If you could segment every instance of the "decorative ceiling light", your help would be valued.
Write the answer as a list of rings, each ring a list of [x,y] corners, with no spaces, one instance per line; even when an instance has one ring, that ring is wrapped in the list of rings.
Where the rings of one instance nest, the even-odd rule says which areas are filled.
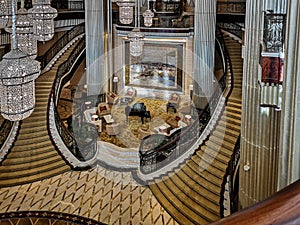
[[[153,20],[154,14],[150,9],[149,0],[148,0],[147,5],[148,3],[148,9],[143,13],[144,21],[144,25],[147,27],[151,27],[153,23]]]
[[[147,27],[151,27],[153,23],[153,21],[154,13],[149,9],[148,9],[143,13],[144,21],[144,25]]]
[[[128,38],[130,41],[130,54],[135,57],[141,56],[143,53],[144,40],[143,42],[144,34],[137,28],[135,28],[129,33]]]
[[[119,7],[119,21],[123,24],[129,24],[133,22],[133,8],[135,5],[135,4],[134,0],[117,0],[116,2]]]
[[[8,14],[9,16],[8,7],[8,0],[0,0],[0,28],[2,28],[6,27],[8,20]]]
[[[28,55],[30,58],[35,59],[37,55],[37,41],[35,36],[33,33],[33,29],[32,22],[29,20],[27,11],[24,7],[24,0],[22,0],[21,3],[21,7],[18,11],[17,13],[16,26],[16,35],[18,47],[21,51]]]
[[[11,13],[12,0],[0,0],[0,28],[4,28],[11,25],[11,21],[10,20],[12,12]],[[14,0],[15,2],[15,10],[16,8],[16,0]]]
[[[33,32],[36,37],[37,41],[47,41],[53,38],[54,34],[54,18],[57,17],[57,11],[56,9],[51,7],[50,2],[50,0],[33,0],[33,7],[28,10],[29,15],[32,20],[33,28]]]
[[[143,53],[143,49],[144,43],[143,38],[144,40],[144,34],[141,32],[140,31],[139,27],[140,23],[139,18],[139,0],[137,0],[137,3],[135,9],[135,28],[128,34],[128,38],[130,42],[130,54],[135,57],[141,56]]]
[[[40,64],[38,61],[34,60],[27,56],[27,55],[17,48],[16,29],[15,3],[16,2],[12,1],[12,50],[3,56],[3,58],[0,64],[0,89],[1,109],[1,113],[4,118],[9,120],[14,121],[22,120],[28,117],[33,112],[35,103],[34,88],[34,80],[39,76],[40,72]]]

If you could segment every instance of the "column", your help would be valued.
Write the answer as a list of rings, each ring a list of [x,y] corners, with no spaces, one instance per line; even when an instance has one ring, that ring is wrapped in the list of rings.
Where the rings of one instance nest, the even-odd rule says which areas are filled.
[[[110,31],[110,5],[110,1],[102,0],[85,0],[85,10],[86,32],[86,69],[87,95],[98,95],[99,93],[103,93],[108,89],[109,81],[108,83],[110,69],[108,62],[108,55]]]
[[[285,5],[282,0],[255,0],[251,1],[247,1],[246,11],[245,32],[245,50],[244,63],[243,82],[242,105],[241,147],[240,154],[240,176],[239,199],[241,208],[247,207],[268,197],[276,191],[278,165],[279,129],[279,123],[280,113],[274,109],[269,107],[260,107],[260,87],[257,82],[261,79],[260,52],[263,35],[263,11],[270,10],[274,10],[274,13],[280,13],[285,12]]]
[[[195,2],[194,41],[194,88],[193,92],[194,96],[194,102],[197,107],[203,109],[206,105],[214,92],[214,63],[215,41],[216,17],[216,0],[200,0]]]
[[[282,101],[281,135],[280,140],[280,152],[279,158],[280,160],[278,178],[278,189],[281,189],[299,179],[300,175],[299,164],[300,166],[300,143],[299,139],[300,135],[300,69],[300,42],[299,38],[300,32],[300,4],[299,0],[287,0],[288,9],[286,31],[286,49],[285,74],[283,88],[284,91]]]

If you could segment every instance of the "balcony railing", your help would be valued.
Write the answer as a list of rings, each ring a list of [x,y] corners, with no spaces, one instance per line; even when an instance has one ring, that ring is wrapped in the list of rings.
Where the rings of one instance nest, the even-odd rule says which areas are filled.
[[[61,49],[69,43],[70,43],[70,41],[81,34],[83,34],[85,31],[85,24],[83,23],[76,26],[71,30],[65,34],[58,40],[54,43],[52,47],[43,55],[38,57],[37,59],[41,62],[41,69],[44,69],[55,57],[61,50]]]
[[[276,14],[272,12],[268,11],[266,13],[265,11],[264,22],[264,31],[263,38],[265,50],[267,52],[274,52],[276,53],[283,52],[284,48],[285,33],[286,15],[284,14]]]

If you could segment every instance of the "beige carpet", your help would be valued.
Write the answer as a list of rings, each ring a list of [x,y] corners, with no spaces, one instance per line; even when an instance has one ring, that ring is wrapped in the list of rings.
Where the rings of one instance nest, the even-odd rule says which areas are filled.
[[[120,105],[119,103],[111,107],[111,114],[114,120],[120,123],[121,131],[119,135],[115,136],[111,136],[107,135],[105,127],[105,123],[103,123],[102,131],[99,135],[99,140],[109,142],[114,144],[120,147],[129,148],[134,148],[138,149],[140,144],[139,131],[140,126],[146,126],[153,131],[153,128],[160,125],[170,117],[173,117],[178,114],[170,110],[168,114],[166,111],[166,100],[154,99],[142,98],[131,104],[138,102],[144,102],[146,107],[147,111],[150,111],[151,119],[144,119],[144,125],[142,123],[140,117],[136,116],[129,116],[128,123],[126,121],[125,113],[125,109],[126,105]],[[72,102],[67,100],[63,100],[61,99],[58,105],[58,109],[61,119],[65,119],[69,117],[72,113]]]
[[[140,144],[139,133],[139,129],[142,125],[141,117],[135,116],[129,116],[128,123],[126,123],[125,110],[126,105],[117,104],[112,107],[112,116],[116,121],[120,123],[121,127],[121,133],[116,137],[121,143],[122,147],[133,148],[138,148]],[[144,119],[144,126],[145,126],[151,129],[160,125],[170,117],[174,117],[174,112],[169,111],[169,113],[166,112],[166,104],[167,102],[163,100],[155,99],[142,98],[133,103],[140,102],[144,102],[144,103],[148,112],[149,110],[151,115],[151,119]],[[101,134],[101,137],[105,135],[105,131],[104,134]],[[102,140],[106,141],[105,139]]]

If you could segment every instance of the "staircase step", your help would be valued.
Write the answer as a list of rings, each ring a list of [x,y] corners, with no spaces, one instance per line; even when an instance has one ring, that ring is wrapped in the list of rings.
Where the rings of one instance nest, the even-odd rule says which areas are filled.
[[[18,140],[15,144],[16,151],[20,150],[22,149],[26,151],[26,149],[30,150],[31,148],[31,150],[40,148],[48,146],[51,146],[52,144],[50,140],[46,140],[46,141],[35,143],[28,143],[27,145],[21,144],[19,144]]]
[[[241,114],[239,114],[228,111],[225,110],[223,115],[227,117],[232,118],[236,120],[241,120]]]
[[[239,132],[240,132],[240,128],[241,130],[240,126],[235,125],[222,120],[218,122],[218,124],[228,129],[233,130]]]
[[[181,224],[193,224],[193,222],[189,220],[187,216],[183,215],[181,212],[181,210],[177,210],[177,209],[172,202],[169,202],[169,201],[166,197],[161,191],[159,187],[155,184],[153,184],[149,186],[152,192],[153,192],[160,203],[160,204],[164,206],[164,207],[171,215],[176,221],[180,221]],[[177,212],[173,214],[170,213],[173,212]]]
[[[66,165],[60,165],[59,167],[49,168],[46,170],[37,174],[31,174],[29,175],[27,174],[17,178],[16,177],[6,178],[2,179],[2,175],[0,178],[0,187],[6,187],[20,185],[26,183],[31,183],[47,178],[64,173],[68,171],[70,171],[70,167]]]
[[[210,177],[208,177],[203,174],[195,172],[191,167],[187,165],[183,165],[181,168],[182,171],[190,177],[190,178],[198,183],[199,182],[203,183],[208,189],[212,191],[213,189],[217,190],[221,187],[222,183],[219,179],[215,179],[211,180]]]
[[[227,165],[229,160],[230,160],[230,158],[222,154],[218,154],[220,153],[215,149],[212,147],[206,146],[202,146],[201,148],[201,152],[203,152],[207,155],[208,155],[221,163],[225,164],[226,165]],[[197,151],[197,155],[201,156],[200,154],[202,153],[198,152]]]
[[[242,105],[241,104],[229,101],[227,103],[228,108],[229,107],[236,108],[237,109],[241,109],[242,107]]]
[[[206,196],[212,201],[216,201],[216,198],[219,198],[220,193],[219,190],[222,187],[217,184],[213,183],[202,176],[201,176],[198,174],[193,172],[193,171],[190,167],[186,166],[183,166],[181,169],[175,172],[178,177],[185,183],[192,187],[197,187],[198,185],[200,189],[200,186],[202,191],[203,189],[205,193],[210,192],[215,196]]]
[[[239,108],[232,107],[227,105],[226,107],[225,105],[225,111],[233,113],[240,115],[242,114],[242,110]]]
[[[220,154],[221,154],[229,158],[231,157],[233,150],[234,146],[234,145],[232,145],[233,147],[231,148],[230,149],[228,143],[224,143],[220,144],[217,139],[213,139],[213,138],[211,139],[215,141],[208,141],[206,145],[206,146],[214,150]]]
[[[13,179],[22,178],[26,176],[31,176],[36,175],[38,176],[43,173],[51,173],[51,170],[62,167],[66,165],[64,161],[60,160],[56,160],[52,163],[50,163],[46,165],[42,165],[37,167],[32,168],[28,167],[30,168],[23,167],[25,168],[16,170],[14,169],[16,165],[12,166],[8,166],[8,171],[6,167],[1,168],[3,167],[1,165],[0,169],[0,174],[2,174],[2,177],[1,175],[0,180]]]
[[[22,158],[22,153],[23,155],[23,157],[28,157],[40,155],[45,154],[48,152],[52,153],[56,151],[54,147],[54,146],[45,145],[37,148],[28,148],[30,149],[24,148],[18,148],[14,149],[14,151],[9,153],[9,157],[10,156],[14,158]]]
[[[170,191],[179,201],[184,203],[188,208],[196,213],[207,221],[215,221],[219,219],[219,207],[201,196],[197,195],[193,190],[189,189],[184,191],[184,190],[179,188],[172,180],[164,176],[163,181],[164,187],[169,189]],[[189,193],[186,194],[185,191]]]
[[[223,121],[231,123],[235,125],[240,126],[241,124],[241,120],[240,119],[236,119],[231,117],[229,117],[226,115],[222,115],[221,118]]]
[[[55,157],[59,154],[54,150],[56,149],[52,149],[52,151],[49,151],[49,149],[45,149],[43,153],[42,149],[38,149],[38,152],[25,151],[21,152],[14,151],[14,152],[9,153],[10,161],[11,162],[13,162],[13,164],[20,164],[21,162],[28,163],[33,157],[35,161],[38,161],[40,159],[44,159],[48,157]],[[3,165],[7,165],[9,164],[5,161],[4,160]],[[19,159],[21,158],[22,160]]]
[[[218,195],[214,193],[202,186],[198,184],[194,181],[190,182],[186,182],[187,180],[188,179],[184,179],[182,176],[178,176],[178,174],[176,173],[172,173],[169,177],[177,186],[183,190],[186,190],[187,192],[190,190],[192,190],[192,192],[196,192],[195,195],[199,195],[216,205],[219,205],[220,199]]]
[[[199,215],[195,212],[186,206],[184,202],[182,202],[174,195],[173,194],[163,182],[156,181],[157,185],[157,186],[164,195],[168,201],[175,205],[176,209],[186,216],[191,222],[187,224],[206,224],[210,222],[204,219]]]
[[[187,162],[192,166],[196,168],[197,166],[200,171],[206,171],[211,174],[211,175],[223,180],[226,169],[225,170],[221,170],[218,168],[213,166],[213,162],[215,161],[209,162],[205,161],[204,159],[200,157],[197,154],[192,156],[190,162]]]
[[[32,116],[31,119],[26,120],[26,123],[24,122],[25,120],[23,121],[22,128],[27,129],[25,128],[30,128],[31,130],[32,126],[38,127],[36,126],[43,126],[46,130],[47,126],[47,121],[41,120],[42,121],[37,121],[33,119],[32,120]]]
[[[200,162],[204,164],[203,165],[202,167],[208,167],[206,166],[210,165],[224,172],[225,172],[227,168],[227,164],[222,162],[222,161],[217,160],[217,159],[209,154],[205,153],[207,152],[205,151],[200,150],[196,152],[195,156],[199,157],[200,158],[196,160],[194,159],[197,163],[200,163],[199,159],[200,160],[202,161]]]
[[[212,136],[215,136],[217,138],[222,139],[230,143],[235,145],[236,144],[237,136],[231,136],[231,135],[227,133],[227,134],[223,132],[220,132],[220,130],[214,130]]]
[[[31,158],[27,159],[27,162],[23,161],[20,162],[19,158],[16,158],[7,160],[5,164],[1,165],[0,170],[0,172],[5,173],[9,173],[16,172],[16,173],[21,171],[30,169],[35,170],[33,169],[39,170],[41,167],[53,164],[53,163],[60,162],[61,160],[61,155],[60,157],[57,153],[56,155],[52,155],[51,157],[35,159]],[[13,165],[13,170],[12,168]]]
[[[48,135],[44,136],[33,137],[29,138],[22,137],[17,139],[18,140],[18,144],[16,146],[24,145],[33,144],[33,145],[38,143],[49,142],[49,138]]]

